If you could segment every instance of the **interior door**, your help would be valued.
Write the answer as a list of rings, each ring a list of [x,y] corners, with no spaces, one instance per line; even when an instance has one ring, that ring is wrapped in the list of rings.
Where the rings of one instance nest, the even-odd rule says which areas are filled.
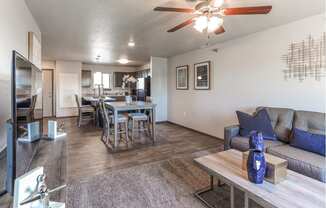
[[[43,117],[50,117],[54,116],[53,109],[53,101],[54,95],[53,90],[53,70],[43,70]]]

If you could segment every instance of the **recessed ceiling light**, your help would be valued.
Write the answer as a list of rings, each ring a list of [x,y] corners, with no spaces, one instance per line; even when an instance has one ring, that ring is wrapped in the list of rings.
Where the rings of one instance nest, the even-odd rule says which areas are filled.
[[[125,64],[129,63],[129,60],[124,58],[120,59],[117,61],[121,64]]]
[[[129,48],[130,47],[134,47],[135,46],[135,42],[131,41],[128,43]]]

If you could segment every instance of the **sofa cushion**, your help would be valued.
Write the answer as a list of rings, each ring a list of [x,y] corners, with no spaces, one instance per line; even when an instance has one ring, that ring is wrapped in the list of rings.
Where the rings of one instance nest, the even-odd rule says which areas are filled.
[[[315,134],[311,133],[307,131],[302,130],[295,128],[293,131],[293,137],[290,142],[290,145],[304,150],[319,154],[326,157],[325,152],[326,139],[325,135]]]
[[[231,148],[236,149],[240,151],[248,151],[249,149],[249,138],[247,137],[236,136],[238,137],[233,137],[231,141]],[[264,151],[268,148],[274,146],[284,145],[284,143],[280,141],[276,140],[275,141],[271,140],[264,140]]]
[[[272,127],[271,122],[271,121],[267,112],[264,108],[254,115],[253,116],[249,114],[238,111],[236,111],[240,127],[240,136],[247,137],[249,136],[252,131],[257,131],[262,133],[264,139],[275,140],[276,140],[276,136]]]
[[[288,161],[288,167],[289,169],[294,171],[312,178],[316,179],[325,183],[326,181],[326,177],[325,173],[326,173],[325,157],[317,154],[313,153],[297,148],[293,147],[289,145],[283,145],[281,146],[274,146],[267,149],[267,152],[278,157],[285,159]]]
[[[310,133],[319,134],[325,135],[325,113],[314,112],[302,111],[296,111],[294,115],[294,128],[310,132]]]
[[[257,112],[264,108],[266,109],[269,116],[275,133],[278,139],[285,142],[289,142],[290,137],[291,133],[293,120],[294,114],[294,110],[285,108],[262,107],[261,107],[258,107],[256,112]]]

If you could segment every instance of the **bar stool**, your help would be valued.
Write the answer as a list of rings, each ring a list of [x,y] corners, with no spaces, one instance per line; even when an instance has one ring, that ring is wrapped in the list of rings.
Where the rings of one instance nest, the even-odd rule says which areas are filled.
[[[131,131],[132,135],[131,139],[132,143],[134,139],[134,133],[136,132],[140,132],[146,131],[148,135],[150,130],[149,119],[149,117],[144,113],[129,113],[128,115],[130,119],[132,122],[132,127]],[[136,123],[138,123],[137,129],[136,127]]]
[[[153,122],[152,121],[152,117],[151,114],[149,110],[145,110],[145,112],[144,112],[149,118],[149,123]],[[146,99],[145,101],[149,103],[152,103],[153,102],[153,98],[150,96],[146,96],[145,100]]]
[[[118,114],[118,130],[117,134],[120,135],[120,139],[119,142],[122,141],[126,143],[128,146],[129,141],[128,128],[128,117],[122,114]],[[110,115],[110,120],[112,125],[114,125],[114,115]],[[125,134],[125,140],[122,136],[122,134]],[[112,127],[112,134],[114,134],[114,130]]]
[[[114,115],[109,115],[109,113],[105,106],[104,102],[100,102],[99,107],[100,107],[100,111],[103,119],[103,130],[102,134],[101,139],[106,145],[110,144],[112,148],[114,146],[114,142],[110,140],[110,135],[115,133],[113,128],[111,128],[112,123],[113,125],[114,123]],[[128,146],[129,139],[128,130],[128,117],[121,114],[119,114],[118,117],[118,132],[116,133],[120,134],[120,141],[124,141]],[[123,140],[122,135],[123,134],[125,134],[125,140]]]

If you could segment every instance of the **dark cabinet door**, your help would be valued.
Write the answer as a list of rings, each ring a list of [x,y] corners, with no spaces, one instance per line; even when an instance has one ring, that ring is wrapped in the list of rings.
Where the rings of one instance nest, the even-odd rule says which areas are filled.
[[[151,79],[152,78],[148,77],[146,79],[145,77],[144,84],[145,96],[151,96]]]
[[[82,70],[81,76],[82,78],[82,84],[81,84],[83,88],[90,88],[92,84],[92,75],[91,71],[87,70]]]
[[[114,87],[121,87],[122,85],[122,79],[125,73],[121,72],[114,72]]]

